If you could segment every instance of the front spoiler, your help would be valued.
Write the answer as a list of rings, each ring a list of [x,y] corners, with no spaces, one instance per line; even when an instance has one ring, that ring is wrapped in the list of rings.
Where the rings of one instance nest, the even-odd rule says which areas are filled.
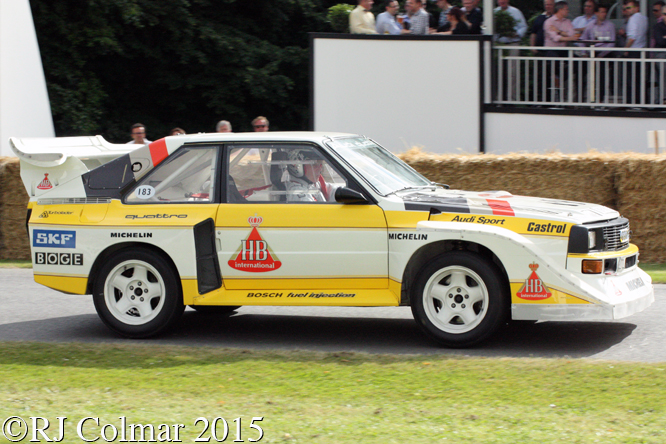
[[[556,321],[607,320],[620,319],[642,311],[651,305],[654,301],[654,290],[652,285],[648,285],[645,291],[641,294],[633,299],[615,303],[616,304],[582,304],[578,305],[560,304],[512,304],[512,319],[517,320],[545,320]]]

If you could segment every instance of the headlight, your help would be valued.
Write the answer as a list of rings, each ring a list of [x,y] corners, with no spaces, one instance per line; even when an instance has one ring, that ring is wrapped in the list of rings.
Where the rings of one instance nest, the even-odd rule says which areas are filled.
[[[595,249],[596,245],[596,231],[592,230],[588,231],[588,250],[591,250]]]

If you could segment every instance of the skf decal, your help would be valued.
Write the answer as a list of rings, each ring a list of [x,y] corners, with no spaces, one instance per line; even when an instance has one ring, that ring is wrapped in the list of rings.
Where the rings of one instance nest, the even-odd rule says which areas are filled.
[[[281,267],[281,263],[268,246],[267,242],[263,240],[258,231],[257,227],[262,223],[263,218],[256,215],[247,219],[252,228],[252,230],[247,238],[241,241],[241,247],[237,250],[235,258],[228,261],[229,266],[237,270],[249,272],[266,272],[275,270]]]
[[[40,190],[48,190],[53,188],[52,184],[48,178],[48,173],[45,173],[45,177],[44,178],[39,184],[36,188]]]
[[[83,254],[79,253],[57,253],[35,252],[35,259],[34,263],[38,265],[66,265],[83,266]]]
[[[76,248],[76,231],[70,231],[42,230],[36,229],[33,232],[33,246],[36,247],[70,248]]]
[[[517,294],[518,298],[529,300],[543,300],[552,296],[552,294],[543,283],[535,271],[539,268],[539,264],[533,263],[528,266],[532,271],[531,275],[528,278],[523,286]]]
[[[389,233],[389,240],[427,240],[428,238],[427,234],[402,233]]]

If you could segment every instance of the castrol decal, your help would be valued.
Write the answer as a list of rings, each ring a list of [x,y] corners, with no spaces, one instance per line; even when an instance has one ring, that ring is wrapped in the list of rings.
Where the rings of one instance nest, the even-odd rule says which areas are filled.
[[[264,219],[256,215],[247,219],[252,229],[247,238],[241,240],[241,245],[235,254],[235,257],[228,261],[230,267],[240,271],[251,272],[268,272],[280,268],[282,264],[259,233],[258,228]]]

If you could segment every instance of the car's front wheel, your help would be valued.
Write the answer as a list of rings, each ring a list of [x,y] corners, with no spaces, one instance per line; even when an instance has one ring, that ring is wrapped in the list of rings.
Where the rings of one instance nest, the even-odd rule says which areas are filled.
[[[174,270],[170,264],[161,256],[145,249],[123,250],[111,258],[102,268],[94,286],[93,299],[98,315],[110,329],[123,336],[134,338],[144,338],[160,333],[177,321],[184,309],[181,289]]]
[[[491,262],[476,254],[464,251],[454,251],[440,255],[422,269],[417,278],[411,296],[411,308],[416,321],[426,334],[441,344],[450,347],[467,347],[478,343],[487,338],[503,324],[508,314],[509,303],[507,287],[498,268]]]

